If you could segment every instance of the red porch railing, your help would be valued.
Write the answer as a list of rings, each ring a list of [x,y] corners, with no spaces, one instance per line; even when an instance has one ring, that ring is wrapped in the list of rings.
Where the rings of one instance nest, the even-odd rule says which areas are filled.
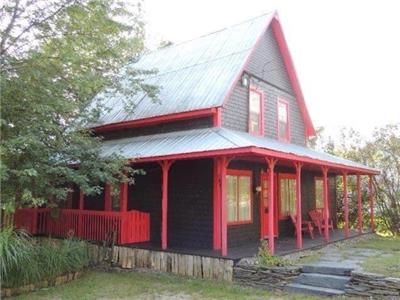
[[[16,227],[25,229],[33,235],[40,234],[50,235],[58,237],[66,237],[70,235],[88,240],[97,241],[109,240],[115,235],[117,244],[123,244],[150,241],[150,214],[134,210],[126,212],[92,211],[87,210],[65,209],[60,209],[56,214],[56,216],[52,216],[49,208],[23,208],[16,210],[14,218]]]

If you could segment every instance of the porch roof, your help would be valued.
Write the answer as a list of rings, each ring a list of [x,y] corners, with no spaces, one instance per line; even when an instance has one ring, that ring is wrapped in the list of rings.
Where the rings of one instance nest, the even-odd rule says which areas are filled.
[[[236,131],[224,128],[209,128],[175,132],[104,141],[102,148],[102,154],[105,156],[113,154],[118,154],[128,159],[143,161],[155,161],[163,159],[175,159],[184,158],[207,157],[225,154],[240,154],[251,153],[270,156],[285,159],[320,165],[326,165],[330,167],[346,171],[368,174],[380,174],[379,170],[364,165],[353,161],[297,145],[282,142],[270,138],[254,136],[248,133]]]

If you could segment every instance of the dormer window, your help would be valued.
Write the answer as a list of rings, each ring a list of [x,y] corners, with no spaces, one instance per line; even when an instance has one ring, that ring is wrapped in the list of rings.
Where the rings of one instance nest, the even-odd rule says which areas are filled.
[[[252,85],[249,90],[249,133],[256,135],[264,135],[264,124],[263,120],[264,118],[263,103],[264,99],[263,92]]]
[[[289,116],[288,109],[289,105],[288,102],[280,98],[278,98],[278,103],[277,107],[278,113],[278,138],[279,140],[288,142],[289,140]]]

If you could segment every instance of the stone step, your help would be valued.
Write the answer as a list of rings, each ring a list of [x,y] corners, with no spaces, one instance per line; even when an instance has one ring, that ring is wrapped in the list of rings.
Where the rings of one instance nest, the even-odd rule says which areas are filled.
[[[343,276],[333,275],[314,273],[302,273],[292,281],[295,283],[306,285],[329,288],[333,289],[344,290],[346,285],[350,280],[350,276]]]
[[[345,276],[349,276],[353,268],[345,267],[341,266],[323,265],[313,265],[309,264],[311,265],[303,265],[301,269],[301,272],[306,273],[315,273],[333,275]]]
[[[306,285],[295,283],[291,283],[285,286],[285,290],[287,291],[306,294],[314,295],[335,296],[343,295],[346,293],[342,290],[334,289],[329,288]]]

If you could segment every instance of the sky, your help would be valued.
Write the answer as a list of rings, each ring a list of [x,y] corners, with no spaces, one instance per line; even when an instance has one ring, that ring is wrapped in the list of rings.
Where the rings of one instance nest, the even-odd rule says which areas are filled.
[[[154,48],[162,41],[171,41],[175,43],[191,39],[271,11],[277,10],[300,82],[310,115],[316,128],[321,126],[325,127],[325,134],[337,139],[341,127],[351,127],[361,132],[362,136],[369,137],[375,127],[379,127],[389,123],[400,122],[400,1],[394,0],[297,0],[229,0],[145,0],[144,6],[148,48]]]

